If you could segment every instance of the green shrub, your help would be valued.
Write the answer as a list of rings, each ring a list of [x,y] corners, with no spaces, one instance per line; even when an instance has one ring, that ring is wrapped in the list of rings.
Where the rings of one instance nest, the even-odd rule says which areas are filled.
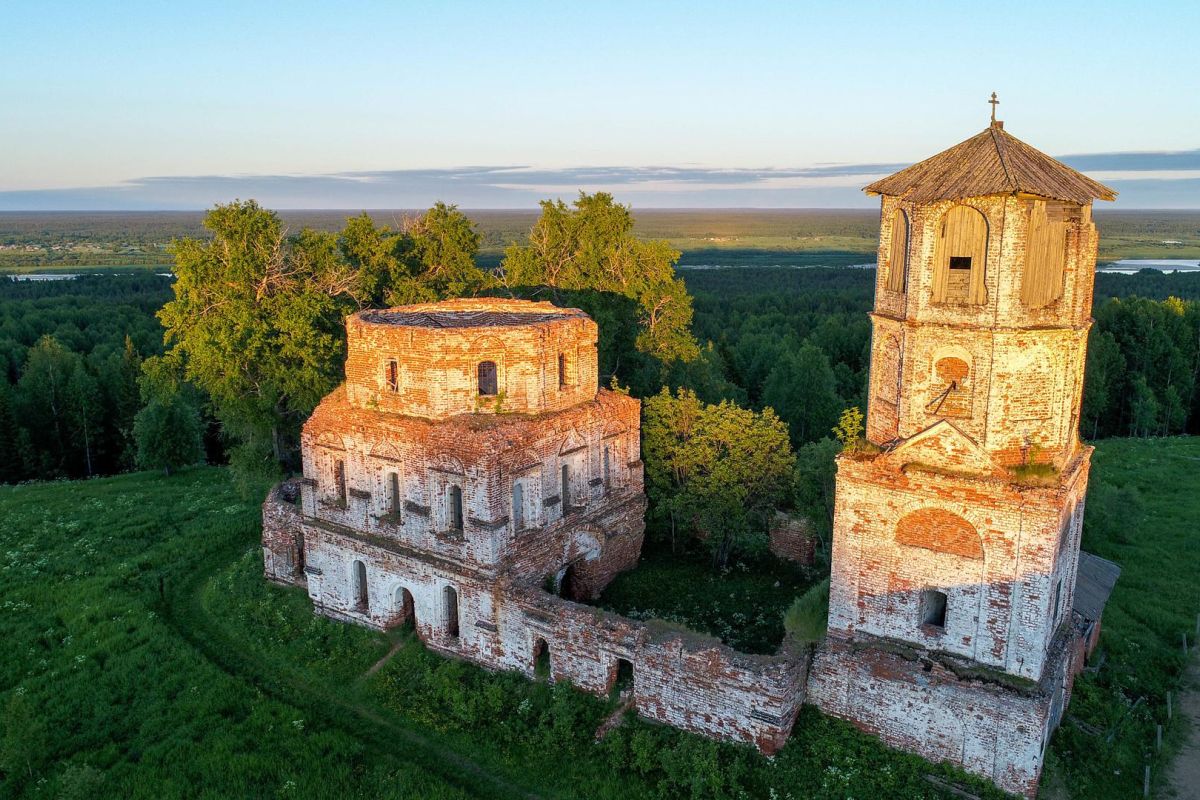
[[[785,614],[784,626],[789,639],[798,644],[816,643],[825,637],[828,619],[830,580],[827,578],[820,583],[815,585],[794,601]]]

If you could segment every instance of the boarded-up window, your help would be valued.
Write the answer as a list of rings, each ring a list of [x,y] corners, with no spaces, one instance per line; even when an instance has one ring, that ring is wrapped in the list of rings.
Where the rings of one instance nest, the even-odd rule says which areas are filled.
[[[901,293],[906,290],[908,262],[909,225],[907,216],[903,210],[895,209],[892,220],[890,250],[889,254],[887,288],[891,291]]]
[[[970,365],[960,357],[946,357],[938,360],[934,366],[935,375],[933,382],[934,396],[926,408],[930,413],[940,417],[971,417]]]
[[[933,282],[933,301],[938,302],[973,304],[986,303],[986,290],[984,282],[988,242],[988,227],[986,218],[978,210],[965,206],[954,206],[944,217],[937,233]]]
[[[1026,263],[1022,281],[1021,298],[1024,304],[1030,307],[1045,306],[1059,299],[1063,292],[1063,273],[1066,256],[1066,247],[1068,228],[1065,209],[1062,204],[1035,201],[1032,205],[1026,242]]]
[[[895,438],[898,434],[900,386],[902,363],[902,353],[898,337],[887,333],[882,339],[875,352],[871,373],[875,385],[871,413],[873,426],[878,426],[879,434],[889,440]]]
[[[525,528],[525,511],[524,488],[522,482],[516,481],[512,487],[512,496],[511,501],[512,509],[513,527],[514,531],[519,531]]]

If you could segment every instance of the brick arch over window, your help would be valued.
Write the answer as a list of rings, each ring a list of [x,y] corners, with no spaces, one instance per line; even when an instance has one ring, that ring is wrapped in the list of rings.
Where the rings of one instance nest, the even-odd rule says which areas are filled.
[[[465,470],[461,461],[455,457],[444,453],[438,453],[429,459],[429,467],[434,470],[440,472],[455,475],[465,475]]]
[[[981,211],[970,206],[956,205],[944,215],[935,232],[935,252],[933,282],[933,302],[967,304],[986,304],[985,272],[989,233],[988,221]]]
[[[897,523],[895,539],[899,544],[952,554],[968,558],[979,559],[983,558],[982,540],[974,526],[961,516],[940,508],[921,508],[906,515]]]

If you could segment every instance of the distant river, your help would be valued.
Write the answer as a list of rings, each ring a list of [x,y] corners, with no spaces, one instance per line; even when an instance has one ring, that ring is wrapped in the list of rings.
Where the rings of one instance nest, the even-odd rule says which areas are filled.
[[[1127,274],[1133,274],[1144,269],[1151,269],[1166,272],[1193,272],[1200,271],[1200,260],[1192,259],[1123,259],[1118,261],[1104,264],[1099,267],[1100,271]]]

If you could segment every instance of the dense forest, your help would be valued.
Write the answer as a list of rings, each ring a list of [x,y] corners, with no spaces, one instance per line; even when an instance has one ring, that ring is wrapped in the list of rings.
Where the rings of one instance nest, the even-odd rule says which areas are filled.
[[[147,274],[84,277],[54,282],[0,281],[0,473],[5,482],[114,473],[134,468],[133,418],[141,405],[137,383],[142,360],[163,352],[163,327],[154,314],[173,297],[170,278]],[[705,403],[728,401],[755,409],[771,407],[788,425],[795,448],[826,437],[843,407],[864,406],[870,331],[867,316],[874,287],[871,269],[735,268],[680,271],[694,302],[693,332],[700,345],[699,356],[659,370],[621,371],[636,393],[649,397],[663,386],[691,389]],[[1083,424],[1085,437],[1144,436],[1196,431],[1200,426],[1200,274],[1145,271],[1132,275],[1104,273],[1097,276],[1095,320],[1089,351]],[[222,460],[220,440],[209,433],[209,459]]]

